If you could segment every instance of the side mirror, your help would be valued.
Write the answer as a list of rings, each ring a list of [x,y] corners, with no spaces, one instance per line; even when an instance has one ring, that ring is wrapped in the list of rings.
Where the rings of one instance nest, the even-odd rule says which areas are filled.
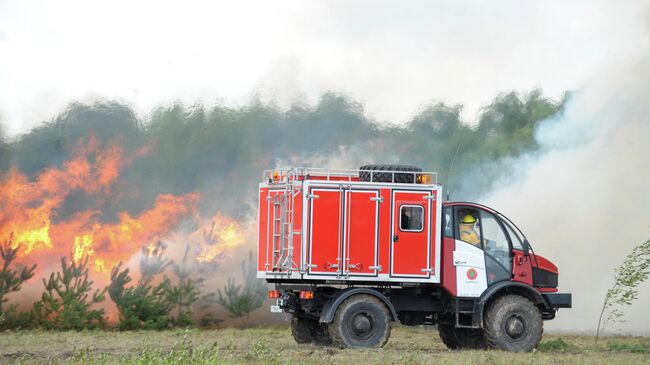
[[[529,256],[530,252],[530,245],[527,239],[524,239],[523,246],[523,252],[524,256]]]

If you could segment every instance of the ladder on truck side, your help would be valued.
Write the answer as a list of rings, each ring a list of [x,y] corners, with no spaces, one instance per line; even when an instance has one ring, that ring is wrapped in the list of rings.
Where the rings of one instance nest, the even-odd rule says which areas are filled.
[[[286,183],[282,192],[277,194],[271,198],[272,202],[273,210],[272,239],[272,254],[271,271],[276,272],[285,272],[290,275],[292,270],[295,266],[293,258],[293,236],[301,232],[293,232],[294,212],[294,185],[296,176],[290,172],[286,177]]]

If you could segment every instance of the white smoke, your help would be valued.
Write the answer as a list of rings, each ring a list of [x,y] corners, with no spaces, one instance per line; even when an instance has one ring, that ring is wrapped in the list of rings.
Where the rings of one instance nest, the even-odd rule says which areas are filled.
[[[563,114],[556,118],[542,122],[535,135],[542,148],[542,153],[516,160],[518,175],[496,183],[499,188],[482,200],[514,220],[526,234],[537,253],[548,258],[559,266],[560,273],[560,291],[573,293],[573,308],[560,311],[557,319],[548,323],[548,328],[555,331],[594,332],[605,293],[614,280],[614,270],[631,251],[633,247],[650,238],[650,165],[646,146],[650,139],[650,54],[646,53],[606,70],[571,97]],[[650,335],[650,316],[646,315],[650,303],[650,283],[645,283],[640,289],[640,296],[626,311],[627,322],[612,329],[629,334]]]

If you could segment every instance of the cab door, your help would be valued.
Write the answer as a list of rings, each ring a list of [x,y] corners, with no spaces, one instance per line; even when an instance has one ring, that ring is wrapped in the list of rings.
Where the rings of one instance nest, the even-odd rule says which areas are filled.
[[[456,245],[453,255],[454,264],[456,268],[457,290],[458,296],[465,297],[479,297],[487,287],[501,281],[512,279],[512,253],[511,244],[499,220],[489,211],[472,206],[455,206],[454,213]]]

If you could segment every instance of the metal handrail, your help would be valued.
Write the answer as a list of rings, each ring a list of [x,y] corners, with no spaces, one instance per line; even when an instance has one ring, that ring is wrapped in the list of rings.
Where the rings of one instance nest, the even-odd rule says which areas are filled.
[[[286,168],[266,169],[263,172],[262,181],[276,183],[286,183],[290,181],[295,181],[300,177],[313,177],[311,176],[323,177],[328,181],[335,177],[340,178],[346,178],[351,182],[353,178],[359,178],[361,172],[370,174],[370,182],[374,182],[374,178],[376,174],[387,173],[391,174],[391,181],[394,182],[396,173],[402,176],[409,174],[413,174],[413,183],[417,182],[417,176],[428,175],[432,177],[431,184],[437,184],[437,172],[423,171],[407,171],[385,170],[372,170],[350,169],[338,169],[311,167],[284,167]]]

